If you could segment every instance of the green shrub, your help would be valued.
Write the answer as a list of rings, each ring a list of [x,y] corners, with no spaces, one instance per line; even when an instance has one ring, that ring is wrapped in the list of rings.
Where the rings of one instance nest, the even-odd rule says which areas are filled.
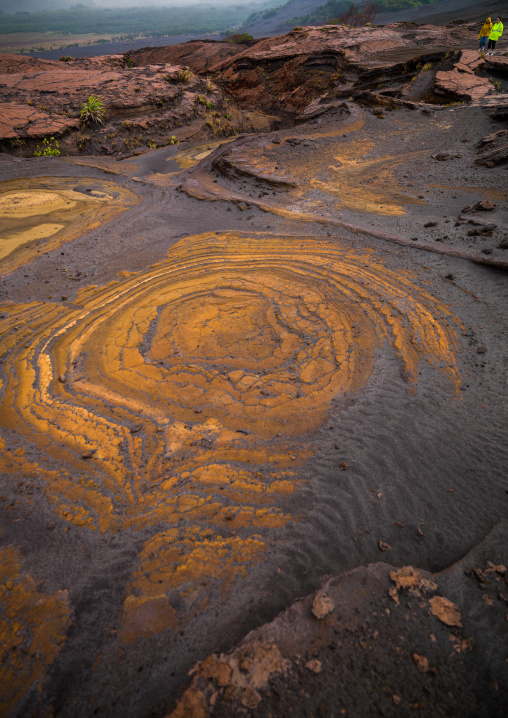
[[[84,122],[95,122],[99,124],[103,124],[107,114],[104,106],[104,102],[97,96],[91,95],[86,102],[83,102],[80,109],[80,120]]]
[[[61,56],[60,59],[60,61],[64,62],[68,62],[74,60],[72,59],[75,59],[70,56]]]
[[[253,36],[247,33],[237,33],[227,37],[227,42],[235,44],[238,44],[251,41],[254,39]]]
[[[34,156],[60,156],[59,144],[53,136],[49,139],[44,137],[42,144],[43,145],[42,150],[38,144],[34,152]]]

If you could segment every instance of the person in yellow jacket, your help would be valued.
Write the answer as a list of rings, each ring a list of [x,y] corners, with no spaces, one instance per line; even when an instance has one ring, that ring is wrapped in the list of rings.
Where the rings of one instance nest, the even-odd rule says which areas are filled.
[[[496,44],[503,32],[503,25],[501,21],[500,17],[497,17],[494,25],[489,35],[487,51],[486,55],[494,55],[494,52]],[[491,52],[488,51],[491,50]]]
[[[478,52],[484,52],[486,47],[488,38],[493,27],[493,24],[490,17],[488,17],[483,26],[478,37],[479,41],[479,48]]]

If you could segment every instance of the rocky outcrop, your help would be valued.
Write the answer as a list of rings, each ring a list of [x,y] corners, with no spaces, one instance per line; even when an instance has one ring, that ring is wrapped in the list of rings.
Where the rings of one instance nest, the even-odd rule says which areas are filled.
[[[471,29],[424,26],[409,29],[404,24],[381,27],[350,28],[334,25],[298,28],[287,34],[263,40],[232,58],[225,60],[210,69],[218,81],[240,106],[261,106],[270,111],[303,111],[309,102],[323,96],[347,97],[361,91],[382,88],[393,96],[407,96],[408,100],[419,101],[430,93],[435,82],[438,87],[436,102],[446,101],[447,96],[457,100],[459,90],[463,99],[478,99],[492,89],[486,79],[475,77],[473,62],[482,63],[476,52],[465,51],[459,61],[460,69],[454,68],[454,59],[450,57],[450,50],[455,50],[459,60],[459,48],[475,44]]]
[[[494,55],[496,56],[486,56],[485,59],[486,65],[488,69],[501,74],[508,74],[508,57],[506,56]]]
[[[485,543],[462,561],[441,574],[434,574],[408,566],[397,568],[384,563],[372,564],[327,580],[316,592],[298,601],[271,622],[253,631],[231,653],[210,655],[191,670],[192,681],[169,718],[207,718],[211,716],[322,715],[402,715],[417,705],[422,715],[448,715],[460,706],[463,715],[502,715],[502,694],[508,687],[506,676],[490,690],[488,677],[493,668],[491,656],[499,650],[503,653],[504,596],[507,570],[502,561],[502,550],[495,547],[501,536],[506,540],[506,527],[497,527]],[[479,612],[489,622],[479,630],[477,623]],[[494,671],[499,670],[502,660],[500,653]],[[492,560],[484,560],[484,551]]]
[[[492,91],[492,86],[488,79],[484,77],[480,77],[475,74],[475,70],[483,64],[482,58],[479,57],[477,52],[472,50],[463,50],[460,59],[451,71],[439,72],[436,75],[436,81],[434,89],[435,94],[447,99],[448,101],[453,100],[471,100],[476,101],[480,100]]]
[[[186,65],[195,72],[200,73],[207,72],[213,66],[228,58],[236,55],[256,43],[253,42],[236,44],[211,40],[191,41],[177,45],[162,47],[148,47],[126,53],[125,57],[127,62],[131,62],[136,66],[142,66],[168,63]]]
[[[478,145],[480,157],[476,159],[475,164],[491,168],[500,164],[504,164],[508,162],[508,130],[504,129],[493,133],[483,138]]]
[[[0,75],[11,74],[39,72],[49,70],[56,69],[60,66],[59,62],[32,57],[30,57],[8,53],[0,53]]]
[[[242,45],[210,41],[191,42],[171,47],[147,48],[127,54],[55,63],[23,57],[18,64],[12,55],[0,59],[0,96],[5,107],[0,122],[0,140],[5,150],[33,154],[33,142],[49,136],[63,137],[60,150],[67,154],[86,152],[128,156],[183,139],[210,139],[245,132],[269,131],[283,123],[289,125],[321,115],[350,97],[363,104],[387,104],[417,107],[423,101],[436,104],[464,101],[478,102],[496,91],[487,78],[476,74],[483,64],[476,51],[459,49],[475,43],[474,33],[467,27],[410,26],[397,24],[380,27],[351,28],[335,25],[298,28],[286,34]],[[80,121],[80,106],[93,94],[103,101],[108,116],[104,126]],[[496,113],[504,111],[496,105]]]
[[[0,75],[0,94],[3,111],[0,120],[0,141],[6,141],[4,149],[32,152],[34,141],[53,136],[59,138],[70,130],[80,130],[61,141],[61,151],[67,154],[82,151],[116,155],[130,153],[189,138],[228,136],[237,132],[270,130],[279,118],[268,118],[255,110],[248,114],[229,108],[219,87],[178,65],[167,64],[126,68],[123,56],[108,56],[75,61],[21,64],[21,69],[15,73],[14,55],[2,61],[5,74]],[[100,98],[106,111],[105,123],[80,121],[80,107],[92,95]],[[192,130],[181,135],[177,130],[183,126]]]

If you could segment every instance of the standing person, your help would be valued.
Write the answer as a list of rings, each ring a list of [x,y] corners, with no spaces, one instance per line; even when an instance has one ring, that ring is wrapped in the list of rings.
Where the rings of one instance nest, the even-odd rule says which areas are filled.
[[[479,41],[479,47],[478,52],[483,53],[486,47],[488,38],[493,27],[493,24],[490,17],[488,17],[483,26],[478,37]]]
[[[497,17],[494,25],[489,35],[487,51],[486,55],[494,55],[495,46],[497,42],[501,36],[503,32],[503,25],[501,21],[500,17]],[[491,50],[491,52],[488,51]]]

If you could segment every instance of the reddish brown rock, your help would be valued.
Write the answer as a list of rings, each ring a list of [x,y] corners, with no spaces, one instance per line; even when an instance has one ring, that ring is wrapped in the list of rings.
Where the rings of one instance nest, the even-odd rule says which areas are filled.
[[[162,47],[148,47],[126,53],[126,57],[131,59],[135,66],[142,66],[168,63],[186,65],[195,72],[200,73],[206,72],[213,66],[228,58],[233,57],[254,44],[253,42],[236,44],[211,40],[191,41],[177,45]]]
[[[409,566],[397,569],[382,563],[362,567],[326,581],[317,593],[297,601],[271,622],[253,631],[229,654],[210,655],[191,671],[192,681],[171,714],[171,718],[241,715],[243,705],[249,708],[252,716],[281,715],[307,716],[326,714],[368,715],[374,695],[378,713],[393,715],[392,704],[409,707],[417,703],[422,714],[441,715],[456,711],[458,705],[484,707],[487,714],[496,715],[502,704],[501,690],[487,692],[483,690],[482,666],[490,654],[492,633],[478,644],[470,635],[476,631],[477,604],[482,592],[466,575],[462,561],[441,574],[432,574]],[[326,620],[316,621],[313,615],[314,605],[323,596],[334,604],[334,613],[327,611]],[[449,590],[461,596],[467,615],[461,623],[461,611],[452,600],[436,593]],[[230,683],[225,691],[220,683],[218,668],[222,663],[231,666]],[[499,627],[504,621],[504,610],[501,604],[495,618]],[[494,599],[482,602],[493,612]],[[472,592],[469,600],[465,599],[466,590]]]
[[[15,145],[20,153],[33,154],[34,141],[53,136],[58,137],[72,129],[80,129],[82,134],[74,134],[59,143],[61,152],[67,154],[86,150],[106,154],[131,153],[140,147],[146,150],[177,140],[229,136],[238,132],[269,131],[279,120],[261,115],[255,108],[248,114],[227,105],[218,87],[173,64],[153,65],[131,68],[126,67],[123,56],[98,57],[66,62],[28,63],[22,57],[17,67],[16,56],[10,55],[0,65],[5,72],[0,75],[0,94],[3,110],[0,120],[0,141],[6,141],[4,148],[10,150]],[[80,107],[92,94],[103,101],[106,114],[104,126],[92,121],[85,124],[80,119]]]
[[[60,64],[59,62],[32,57],[7,53],[0,53],[0,75],[16,73],[31,73],[49,70],[57,68]]]
[[[460,100],[468,100],[479,101],[491,92],[493,88],[488,79],[483,77],[478,76],[473,72],[478,66],[482,64],[482,60],[478,56],[477,52],[470,50],[464,50],[459,61],[452,70],[437,72],[434,92],[449,100],[455,99]]]

